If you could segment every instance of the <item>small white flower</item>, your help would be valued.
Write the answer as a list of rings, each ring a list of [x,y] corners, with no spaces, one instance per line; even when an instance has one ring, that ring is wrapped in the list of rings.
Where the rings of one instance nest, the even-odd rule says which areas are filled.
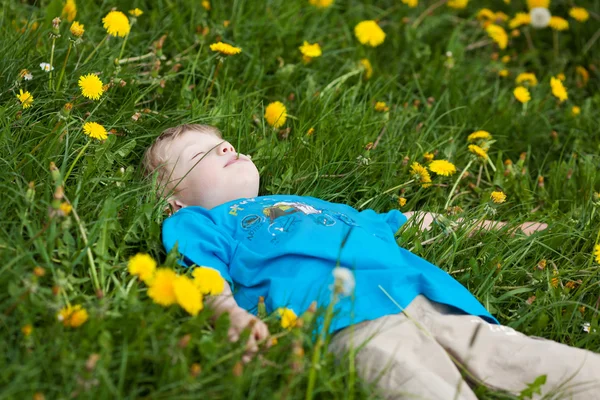
[[[29,81],[33,79],[33,75],[32,74],[28,72],[29,73],[24,74],[23,77],[25,80]]]
[[[590,322],[586,322],[582,324],[583,331],[587,333],[590,333],[591,329],[591,325]]]
[[[333,269],[333,276],[335,281],[334,285],[341,288],[341,293],[347,296],[351,295],[354,290],[355,286],[355,279],[352,271],[347,268],[343,267],[337,267]]]
[[[51,71],[55,68],[48,63],[40,63],[40,66],[42,70],[46,72],[50,72]]]
[[[446,53],[446,57],[451,58],[449,57],[453,57],[453,53],[451,51],[447,51]]]
[[[531,9],[530,14],[531,22],[531,26],[538,29],[545,28],[550,24],[551,15],[548,9],[543,7],[538,7]]]

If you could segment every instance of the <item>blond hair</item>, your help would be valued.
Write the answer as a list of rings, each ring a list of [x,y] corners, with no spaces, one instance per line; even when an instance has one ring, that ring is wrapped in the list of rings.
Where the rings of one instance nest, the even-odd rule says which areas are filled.
[[[213,134],[219,138],[223,138],[221,132],[214,126],[198,124],[183,124],[166,129],[161,133],[155,141],[145,152],[142,161],[142,167],[145,176],[149,176],[158,170],[158,182],[159,186],[166,184],[165,180],[171,172],[168,167],[168,160],[164,155],[166,151],[173,141],[186,132],[196,132]]]

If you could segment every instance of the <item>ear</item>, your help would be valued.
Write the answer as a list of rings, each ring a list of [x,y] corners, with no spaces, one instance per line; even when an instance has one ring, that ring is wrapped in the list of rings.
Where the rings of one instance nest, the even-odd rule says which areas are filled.
[[[188,205],[178,199],[174,196],[173,196],[169,198],[168,202],[170,205],[174,213],[175,212],[176,212]]]

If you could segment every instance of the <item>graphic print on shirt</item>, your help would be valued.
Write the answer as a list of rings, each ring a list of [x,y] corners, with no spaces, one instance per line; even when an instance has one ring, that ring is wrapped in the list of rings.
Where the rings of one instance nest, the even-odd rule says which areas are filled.
[[[284,201],[275,203],[271,205],[265,205],[262,210],[263,215],[249,214],[242,218],[241,226],[247,233],[246,239],[253,240],[258,229],[266,222],[268,222],[267,231],[272,237],[271,243],[275,243],[279,242],[279,236],[284,233],[290,233],[294,230],[294,226],[301,222],[301,217],[309,217],[315,224],[325,226],[331,226],[335,225],[337,220],[341,221],[347,225],[352,226],[357,225],[353,219],[346,215],[341,213],[324,210],[320,210],[308,204],[299,202],[288,202]],[[245,209],[239,206],[248,203],[246,201],[230,206],[229,215],[238,216],[238,212]]]

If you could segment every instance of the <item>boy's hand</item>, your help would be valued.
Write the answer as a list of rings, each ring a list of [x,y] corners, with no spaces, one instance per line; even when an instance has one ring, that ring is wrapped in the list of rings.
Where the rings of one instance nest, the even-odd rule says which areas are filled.
[[[228,337],[230,341],[235,342],[239,340],[240,335],[245,328],[250,328],[250,335],[246,347],[246,351],[242,359],[243,362],[248,362],[258,351],[258,342],[262,341],[268,338],[270,334],[267,325],[261,320],[252,314],[251,314],[242,308],[238,307],[229,312],[230,320],[230,326],[228,332]],[[271,342],[267,341],[267,346],[268,348]]]
[[[536,232],[541,230],[545,230],[548,226],[548,225],[544,223],[534,222],[526,222],[522,224],[521,224],[519,228],[524,234],[528,236]]]

